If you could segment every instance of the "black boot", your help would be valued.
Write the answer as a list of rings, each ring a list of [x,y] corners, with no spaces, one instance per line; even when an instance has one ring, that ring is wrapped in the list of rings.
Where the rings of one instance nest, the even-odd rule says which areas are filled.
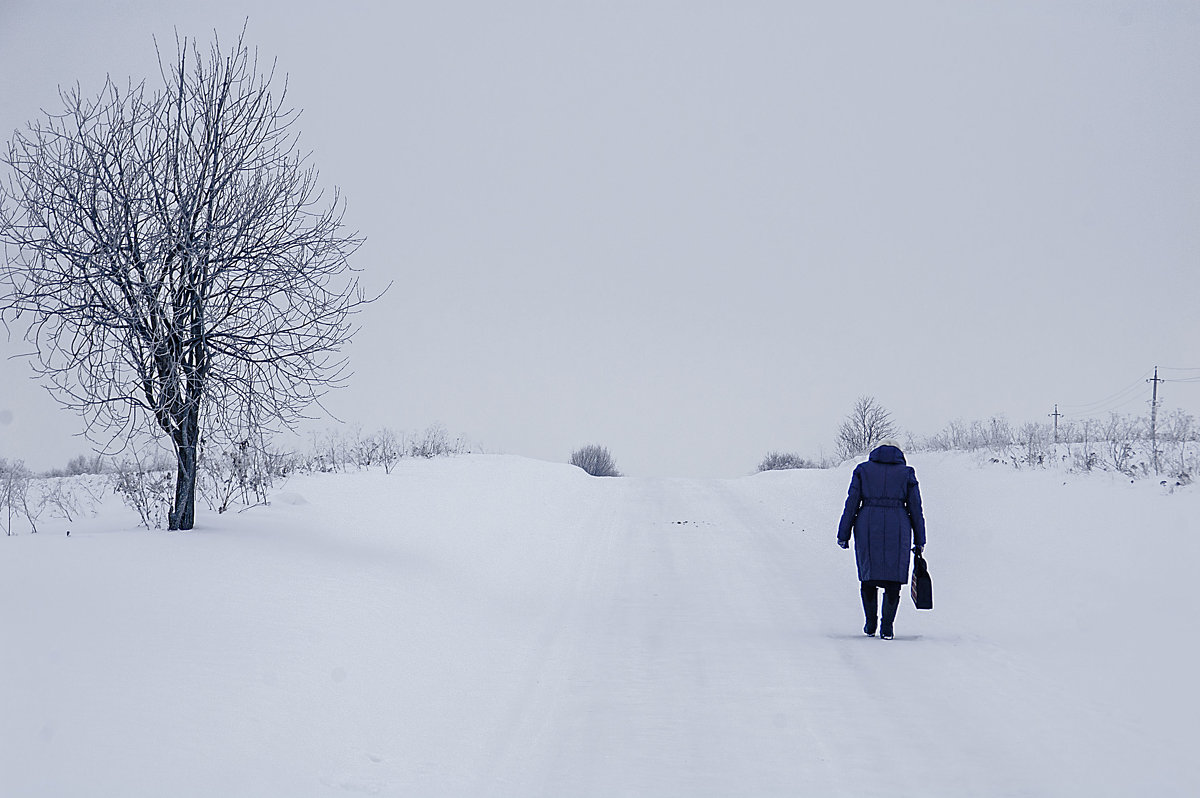
[[[863,630],[865,635],[874,636],[876,632],[878,621],[878,593],[877,589],[864,583],[861,587],[861,594],[866,623]]]
[[[894,638],[894,622],[899,606],[899,591],[885,590],[882,611],[882,619],[880,633],[881,639],[889,640]]]

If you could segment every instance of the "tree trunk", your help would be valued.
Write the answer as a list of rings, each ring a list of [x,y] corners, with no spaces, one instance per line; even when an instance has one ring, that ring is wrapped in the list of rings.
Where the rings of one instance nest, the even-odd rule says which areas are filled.
[[[177,476],[174,502],[169,514],[168,530],[189,530],[193,528],[195,515],[195,499],[198,459],[197,443],[198,437],[198,412],[194,410],[190,412],[175,440],[175,446],[177,457]]]

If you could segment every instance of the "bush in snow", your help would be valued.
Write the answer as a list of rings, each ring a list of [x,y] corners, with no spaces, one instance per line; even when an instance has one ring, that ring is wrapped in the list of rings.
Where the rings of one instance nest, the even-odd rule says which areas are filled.
[[[797,454],[780,452],[769,452],[758,466],[758,471],[798,469],[820,468],[819,465],[803,458]]]
[[[1160,419],[1160,439],[1163,450],[1162,462],[1165,470],[1172,474],[1184,485],[1191,484],[1193,474],[1200,463],[1197,442],[1200,438],[1200,430],[1197,429],[1195,419],[1189,414],[1181,410],[1177,409]]]
[[[65,468],[52,469],[44,473],[43,476],[53,478],[72,477],[86,475],[98,475],[106,472],[105,461],[103,455],[79,455],[69,461]]]
[[[345,472],[350,469],[361,470],[381,465],[388,474],[399,460],[405,457],[431,458],[469,453],[472,449],[461,436],[452,439],[442,424],[432,424],[423,432],[414,434],[402,433],[386,428],[376,433],[365,434],[358,427],[349,435],[334,431],[328,431],[320,436],[314,433],[311,453],[300,467],[310,471],[329,472]]]
[[[37,508],[36,514],[39,518],[47,509],[52,517],[58,517],[70,522],[84,515],[94,516],[105,484],[103,477],[93,474],[81,474],[73,477],[46,477],[36,480]]]
[[[1008,421],[1002,416],[996,416],[985,422],[976,420],[968,423],[961,420],[952,421],[944,430],[918,444],[919,448],[936,451],[953,451],[987,449],[998,451],[1007,449],[1014,442],[1014,435]]]
[[[461,454],[470,450],[461,437],[450,440],[444,426],[437,423],[427,428],[423,434],[412,439],[410,450],[411,456],[416,457],[429,458]]]
[[[270,449],[264,436],[260,434],[222,447],[206,446],[200,461],[199,489],[211,509],[223,514],[236,502],[246,507],[268,503],[268,493],[277,479],[286,476],[286,456]]]
[[[118,464],[112,479],[113,491],[121,497],[126,506],[138,513],[141,524],[148,529],[161,528],[166,524],[168,513],[174,498],[174,485],[172,464],[165,454],[160,452],[147,457],[136,454]]]
[[[603,477],[617,477],[621,476],[607,448],[597,445],[587,445],[577,450],[571,455],[570,464],[579,467],[592,476]]]
[[[1143,429],[1141,420],[1133,417],[1112,413],[1102,433],[1105,444],[1105,454],[1113,470],[1132,475],[1136,468],[1135,458],[1137,454],[1136,443],[1144,439]]]
[[[1018,431],[1019,439],[1024,451],[1023,456],[1026,464],[1039,466],[1044,465],[1054,456],[1053,449],[1054,442],[1048,425],[1032,423],[1027,423]]]

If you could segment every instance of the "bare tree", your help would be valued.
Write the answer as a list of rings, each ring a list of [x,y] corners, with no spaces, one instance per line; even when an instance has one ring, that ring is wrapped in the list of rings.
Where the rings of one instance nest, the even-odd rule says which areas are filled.
[[[177,40],[173,62],[158,54],[163,87],[152,91],[143,83],[122,88],[109,80],[96,98],[84,97],[78,86],[59,92],[66,109],[31,123],[11,140],[5,160],[12,173],[0,192],[0,236],[10,257],[0,267],[0,314],[27,322],[26,337],[37,350],[31,361],[59,402],[82,413],[89,438],[109,449],[120,449],[139,428],[170,439],[177,461],[176,487],[167,525],[173,530],[193,527],[198,456],[210,437],[244,440],[246,427],[296,423],[304,409],[342,381],[347,362],[338,354],[353,332],[348,319],[367,302],[347,260],[362,241],[343,229],[344,206],[337,191],[327,197],[318,186],[317,173],[297,146],[297,111],[285,105],[286,83],[276,92],[274,64],[264,70],[244,41],[244,30],[233,48],[223,53],[216,38],[203,54],[195,40]]]
[[[862,455],[871,449],[873,445],[884,439],[897,436],[898,428],[891,418],[890,413],[880,405],[874,397],[862,396],[856,402],[853,409],[839,427],[836,444],[839,457],[846,459]]]

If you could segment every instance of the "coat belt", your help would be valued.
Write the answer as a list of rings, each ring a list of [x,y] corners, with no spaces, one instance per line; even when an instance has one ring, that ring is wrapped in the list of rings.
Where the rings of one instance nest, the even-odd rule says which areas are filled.
[[[862,500],[863,506],[874,507],[906,507],[906,502],[901,499],[872,498]]]

